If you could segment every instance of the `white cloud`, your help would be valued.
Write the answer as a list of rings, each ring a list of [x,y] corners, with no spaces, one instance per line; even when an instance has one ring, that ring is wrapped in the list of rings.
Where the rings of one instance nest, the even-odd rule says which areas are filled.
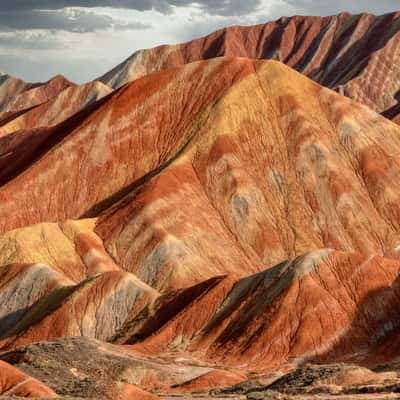
[[[206,0],[194,2],[185,0],[164,0],[140,1],[120,0],[112,2],[108,0],[92,1],[57,1],[58,7],[49,7],[53,10],[42,11],[54,16],[46,22],[35,20],[28,23],[22,19],[8,23],[14,26],[14,31],[0,34],[0,48],[1,62],[0,69],[23,77],[28,80],[45,80],[57,73],[63,73],[71,79],[80,82],[92,79],[103,74],[137,50],[167,43],[176,43],[192,39],[229,25],[248,25],[265,22],[284,16],[299,14],[321,15],[336,14],[347,9],[353,12],[365,11],[383,13],[395,9],[399,0],[331,0],[265,0],[244,2],[237,0]],[[90,8],[74,7],[60,8],[64,3],[91,6],[102,4],[109,4],[130,6],[129,9],[110,7],[98,7]],[[7,11],[27,12],[19,6],[27,1],[12,0],[16,6]],[[48,5],[57,4],[52,0],[39,0],[37,4]],[[0,14],[7,12],[3,2],[0,2]]]

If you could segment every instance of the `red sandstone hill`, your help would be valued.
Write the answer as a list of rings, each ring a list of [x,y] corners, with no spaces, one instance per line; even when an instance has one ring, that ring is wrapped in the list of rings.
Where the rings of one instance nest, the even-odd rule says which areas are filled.
[[[3,399],[3,396],[18,397],[41,398],[58,397],[55,392],[37,380],[32,378],[15,368],[1,361],[0,362],[0,395]]]
[[[111,92],[111,88],[97,81],[90,82],[86,84],[77,85],[69,81],[61,75],[55,77],[44,83],[27,83],[8,75],[2,74],[0,77],[0,137],[18,131],[25,131],[55,125],[63,121]]]
[[[341,250],[374,253],[397,258],[399,238],[397,178],[400,166],[396,156],[400,143],[399,127],[365,107],[319,85],[279,63],[239,59],[219,58],[166,71],[140,79],[117,91],[57,126],[23,135],[17,131],[0,139],[5,169],[0,173],[4,184],[0,189],[0,232],[42,222],[54,222],[101,215],[95,230],[116,262],[158,288],[197,281],[226,272],[253,273],[289,257],[315,249],[329,247]],[[22,160],[18,157],[20,148],[26,148]],[[161,276],[170,277],[162,284]]]
[[[376,359],[390,359],[394,354],[382,353],[382,344],[393,332],[398,342],[399,316],[397,306],[400,295],[399,275],[400,265],[398,261],[352,253],[337,252],[330,249],[321,249],[282,263],[263,272],[240,279],[229,276],[216,277],[198,285],[161,297],[144,312],[148,318],[139,315],[132,320],[128,320],[113,340],[118,343],[134,344],[133,348],[148,354],[163,354],[167,357],[178,352],[215,365],[234,366],[253,371],[276,371],[289,364],[297,365],[306,362],[328,362],[349,361],[370,364]]]
[[[367,14],[354,15],[343,13],[336,16],[326,17],[284,17],[276,21],[251,27],[237,26],[222,29],[202,38],[178,45],[162,46],[152,49],[139,51],[98,79],[116,89],[126,83],[155,71],[171,68],[195,61],[223,56],[278,60],[288,65],[323,85],[331,88],[382,113],[391,118],[399,114],[400,69],[400,13],[394,13],[378,16]]]
[[[7,117],[0,121],[0,136],[17,131],[32,129],[45,126],[55,125],[63,121],[108,94],[112,91],[109,87],[99,82],[96,81],[81,85],[72,85],[55,94],[53,97],[27,109],[18,111],[12,114],[7,112]]]
[[[32,88],[14,80],[3,92],[4,104],[11,108],[0,117],[0,359],[9,364],[0,364],[0,390],[9,395],[12,388],[24,388],[25,375],[34,377],[34,389],[66,398],[126,399],[154,399],[176,394],[200,392],[206,398],[231,395],[238,399],[293,395],[299,400],[316,393],[327,399],[357,397],[366,392],[394,399],[399,389],[400,291],[400,193],[397,183],[400,172],[400,127],[373,110],[313,81],[283,63],[240,57],[213,57],[207,60],[152,66],[158,70],[114,90],[99,82],[64,87],[61,80]],[[341,17],[312,20],[339,25],[343,34],[375,16]],[[376,18],[373,29],[388,21],[390,16]],[[329,64],[321,64],[321,76],[328,77]],[[9,385],[10,376],[24,377]]]
[[[60,74],[44,83],[28,83],[21,80],[5,74],[1,74],[0,77],[0,112],[16,112],[31,108],[47,101],[53,98],[64,89],[75,85]]]

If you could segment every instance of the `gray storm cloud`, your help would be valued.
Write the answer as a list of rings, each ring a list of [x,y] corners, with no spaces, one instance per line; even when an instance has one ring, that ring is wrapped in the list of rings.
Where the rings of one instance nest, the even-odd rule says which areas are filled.
[[[254,11],[261,4],[260,0],[200,0],[196,1],[178,0],[103,0],[96,1],[90,0],[60,0],[62,1],[40,0],[31,1],[25,0],[2,0],[0,3],[0,12],[9,13],[16,13],[21,12],[34,14],[38,10],[59,10],[68,7],[78,7],[91,8],[98,7],[121,8],[143,11],[150,10],[155,10],[164,13],[172,13],[172,6],[181,7],[196,6],[205,12],[210,13],[215,13],[219,15],[239,15]]]
[[[51,74],[64,73],[73,80],[82,81],[90,79],[105,72],[140,48],[151,47],[161,44],[182,42],[204,35],[223,27],[236,24],[246,25],[266,22],[284,16],[296,14],[307,15],[331,15],[346,11],[354,13],[369,12],[380,14],[400,9],[400,0],[221,0],[25,0],[0,0],[0,69],[4,70],[30,80],[47,80]]]

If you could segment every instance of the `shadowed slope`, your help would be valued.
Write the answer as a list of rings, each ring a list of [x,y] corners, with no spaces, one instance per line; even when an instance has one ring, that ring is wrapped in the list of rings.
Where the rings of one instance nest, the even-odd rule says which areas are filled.
[[[17,78],[11,76],[7,74],[0,74],[0,116],[4,115],[7,109],[7,105],[17,96],[24,91],[32,88],[33,84],[25,82]]]
[[[61,394],[113,398],[149,395],[134,386],[171,392],[190,392],[221,384],[233,385],[255,373],[264,375],[302,365],[306,361],[327,363],[348,360],[370,365],[399,357],[399,312],[400,190],[397,183],[400,172],[400,127],[360,104],[322,86],[279,62],[220,57],[158,72],[125,85],[54,126],[15,131],[0,137],[0,348],[11,352],[0,355],[6,362],[26,364],[26,372],[47,384],[51,380],[62,388]],[[14,119],[14,124],[38,110],[48,111],[43,104]],[[109,340],[119,345],[106,345],[92,339]],[[43,360],[54,369],[39,368]],[[72,87],[66,93],[78,92],[82,88]]]
[[[170,158],[179,153],[179,149],[186,143],[191,133],[196,127],[196,115],[201,112],[237,80],[253,71],[252,63],[228,61],[222,63],[218,61],[209,65],[193,65],[183,69],[164,73],[158,77],[149,77],[132,84],[109,97],[76,127],[73,121],[68,122],[75,128],[63,140],[62,144],[51,149],[27,171],[2,188],[0,197],[12,207],[23,200],[24,206],[20,203],[21,209],[26,209],[16,216],[9,218],[2,230],[46,220],[57,221],[80,216],[97,204],[164,163]],[[37,198],[44,187],[53,187],[53,195],[47,196],[42,206]],[[17,187],[25,191],[23,181],[35,187],[28,196],[18,193],[12,189]],[[29,211],[31,202],[44,208]],[[159,106],[159,110],[156,114],[150,111]],[[192,92],[199,93],[193,97]]]
[[[147,286],[133,275],[124,272],[110,271],[88,278],[77,285],[59,286],[48,292],[26,311],[22,317],[4,334],[0,346],[3,350],[16,347],[25,344],[37,341],[69,336],[83,336],[105,340],[114,335],[128,317],[133,317],[150,301],[159,295],[155,290]]]
[[[237,26],[222,29],[202,38],[178,45],[162,46],[152,49],[139,51],[99,79],[113,87],[119,87],[127,82],[158,70],[171,68],[195,61],[222,56],[246,57],[260,59],[274,59],[285,63],[310,77],[325,86],[335,88],[353,99],[359,101],[380,112],[386,111],[398,103],[397,94],[400,89],[399,72],[400,42],[400,21],[398,13],[376,16],[368,14],[354,15],[345,13],[325,18],[296,16],[290,18],[284,17],[276,21],[251,27]]]
[[[24,316],[29,308],[54,289],[74,284],[73,282],[44,264],[13,264],[0,267],[0,338],[9,331],[13,329]]]
[[[118,343],[134,344],[134,348],[147,354],[184,355],[226,366],[241,366],[247,370],[272,371],[281,369],[285,366],[315,360],[333,362],[342,361],[344,357],[362,362],[369,361],[377,354],[379,341],[398,331],[399,312],[394,304],[398,304],[400,293],[396,280],[400,270],[400,262],[374,256],[337,252],[326,249],[313,252],[283,263],[264,272],[239,280],[227,275],[182,303],[183,296],[195,289],[190,288],[157,300],[145,313],[146,319],[139,315],[123,327],[115,339]],[[388,359],[399,356],[399,351],[392,349],[392,353],[387,355]],[[167,310],[176,310],[165,320],[163,316]]]
[[[311,82],[278,63],[259,63],[255,65],[255,72],[233,86],[215,106],[201,118],[200,126],[185,154],[100,218],[96,230],[104,240],[107,249],[124,269],[129,269],[150,284],[177,287],[189,283],[184,276],[196,281],[224,273],[247,274],[309,250],[323,247],[383,254],[397,258],[398,234],[396,204],[391,201],[396,195],[395,182],[399,169],[393,150],[399,146],[398,128],[364,108]]]
[[[14,347],[18,344],[57,337],[79,335],[106,339],[115,333],[127,318],[131,318],[149,302],[160,294],[132,274],[121,271],[104,249],[102,241],[93,231],[95,221],[81,220],[55,224],[45,223],[8,232],[0,237],[0,264],[14,263],[0,267],[0,336],[3,340],[2,347]]]
[[[159,297],[138,313],[132,313],[114,336],[114,342],[132,346],[112,346],[85,338],[67,338],[27,345],[2,354],[0,359],[22,368],[26,372],[47,384],[60,394],[104,393],[105,389],[135,391],[131,387],[120,388],[120,382],[137,385],[152,391],[185,392],[214,389],[224,382],[229,386],[244,380],[249,373],[265,374],[272,371],[287,370],[307,362],[328,362],[348,361],[371,364],[391,360],[399,356],[398,350],[393,348],[382,357],[381,344],[386,343],[399,331],[397,305],[400,293],[398,282],[400,262],[376,256],[346,253],[323,249],[287,261],[264,272],[239,280],[233,276],[218,277],[198,285]],[[40,339],[51,338],[60,333],[61,321],[64,330],[78,323],[83,334],[95,326],[102,335],[111,315],[101,320],[102,310],[96,312],[97,319],[89,323],[92,313],[87,307],[94,307],[105,286],[113,285],[115,273],[106,273],[76,287],[61,306],[17,338],[12,347]],[[371,379],[379,380],[379,376],[365,376],[366,371],[347,376],[347,380],[337,374],[345,367],[333,368],[320,367],[326,378],[340,380],[342,385],[361,385]],[[113,302],[109,308],[120,313],[122,309]],[[121,296],[125,302],[131,289]],[[335,372],[337,377],[329,378],[329,371]],[[20,324],[32,315],[30,311]],[[108,392],[107,398],[117,398],[112,395]],[[223,365],[223,370],[214,368]]]
[[[110,97],[116,93],[110,93],[110,94],[91,104],[74,114],[74,115],[55,126],[38,128],[16,131],[0,137],[0,186],[4,185],[27,169],[35,162],[59,143],[81,124]]]

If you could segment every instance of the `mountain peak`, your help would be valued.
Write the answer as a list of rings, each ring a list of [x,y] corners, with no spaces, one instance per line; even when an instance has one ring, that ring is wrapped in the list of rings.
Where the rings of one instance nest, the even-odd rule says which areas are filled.
[[[396,66],[400,64],[399,56],[392,44],[399,41],[398,13],[392,12],[381,16],[365,13],[355,15],[344,12],[335,16],[322,17],[308,16],[281,17],[279,20],[253,26],[237,26],[225,28],[189,42],[171,46],[161,46],[151,49],[139,51],[99,79],[110,86],[116,88],[121,87],[126,83],[159,70],[172,68],[199,60],[223,56],[235,56],[259,59],[273,59],[283,62],[321,84],[338,91],[353,99],[366,105],[383,114],[398,104],[397,92],[400,88],[395,83],[399,72]],[[381,63],[392,66],[382,81],[379,70]]]

